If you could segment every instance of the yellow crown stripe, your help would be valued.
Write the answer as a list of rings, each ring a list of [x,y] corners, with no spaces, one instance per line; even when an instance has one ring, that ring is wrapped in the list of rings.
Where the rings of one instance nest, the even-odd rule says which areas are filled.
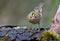
[[[35,16],[33,12],[32,16],[34,17]]]

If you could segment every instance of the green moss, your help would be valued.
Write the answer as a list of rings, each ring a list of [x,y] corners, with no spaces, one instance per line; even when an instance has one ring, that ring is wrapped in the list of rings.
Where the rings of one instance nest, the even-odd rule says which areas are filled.
[[[44,30],[46,31],[42,32],[42,36],[36,39],[39,41],[47,41],[51,40],[52,41],[60,41],[60,36],[57,34],[49,30]]]
[[[6,36],[0,38],[0,41],[7,41],[8,37],[8,34],[4,35]]]

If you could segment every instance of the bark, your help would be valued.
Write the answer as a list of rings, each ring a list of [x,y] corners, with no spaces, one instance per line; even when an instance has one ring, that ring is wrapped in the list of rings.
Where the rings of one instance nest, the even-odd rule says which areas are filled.
[[[50,28],[51,31],[58,33],[60,33],[60,4],[55,15],[52,21]]]

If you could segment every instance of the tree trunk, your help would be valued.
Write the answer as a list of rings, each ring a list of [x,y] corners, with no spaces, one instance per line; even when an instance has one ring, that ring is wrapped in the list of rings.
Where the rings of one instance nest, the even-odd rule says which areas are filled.
[[[60,32],[60,4],[55,15],[52,21],[50,28],[50,30],[59,34]]]

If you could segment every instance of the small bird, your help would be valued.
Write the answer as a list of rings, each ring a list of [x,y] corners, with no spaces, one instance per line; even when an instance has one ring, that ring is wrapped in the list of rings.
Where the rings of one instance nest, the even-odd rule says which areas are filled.
[[[33,24],[38,24],[38,25],[40,29],[40,21],[42,17],[42,8],[44,5],[44,3],[42,1],[38,6],[34,8],[34,10],[29,13],[27,17],[28,21]]]

